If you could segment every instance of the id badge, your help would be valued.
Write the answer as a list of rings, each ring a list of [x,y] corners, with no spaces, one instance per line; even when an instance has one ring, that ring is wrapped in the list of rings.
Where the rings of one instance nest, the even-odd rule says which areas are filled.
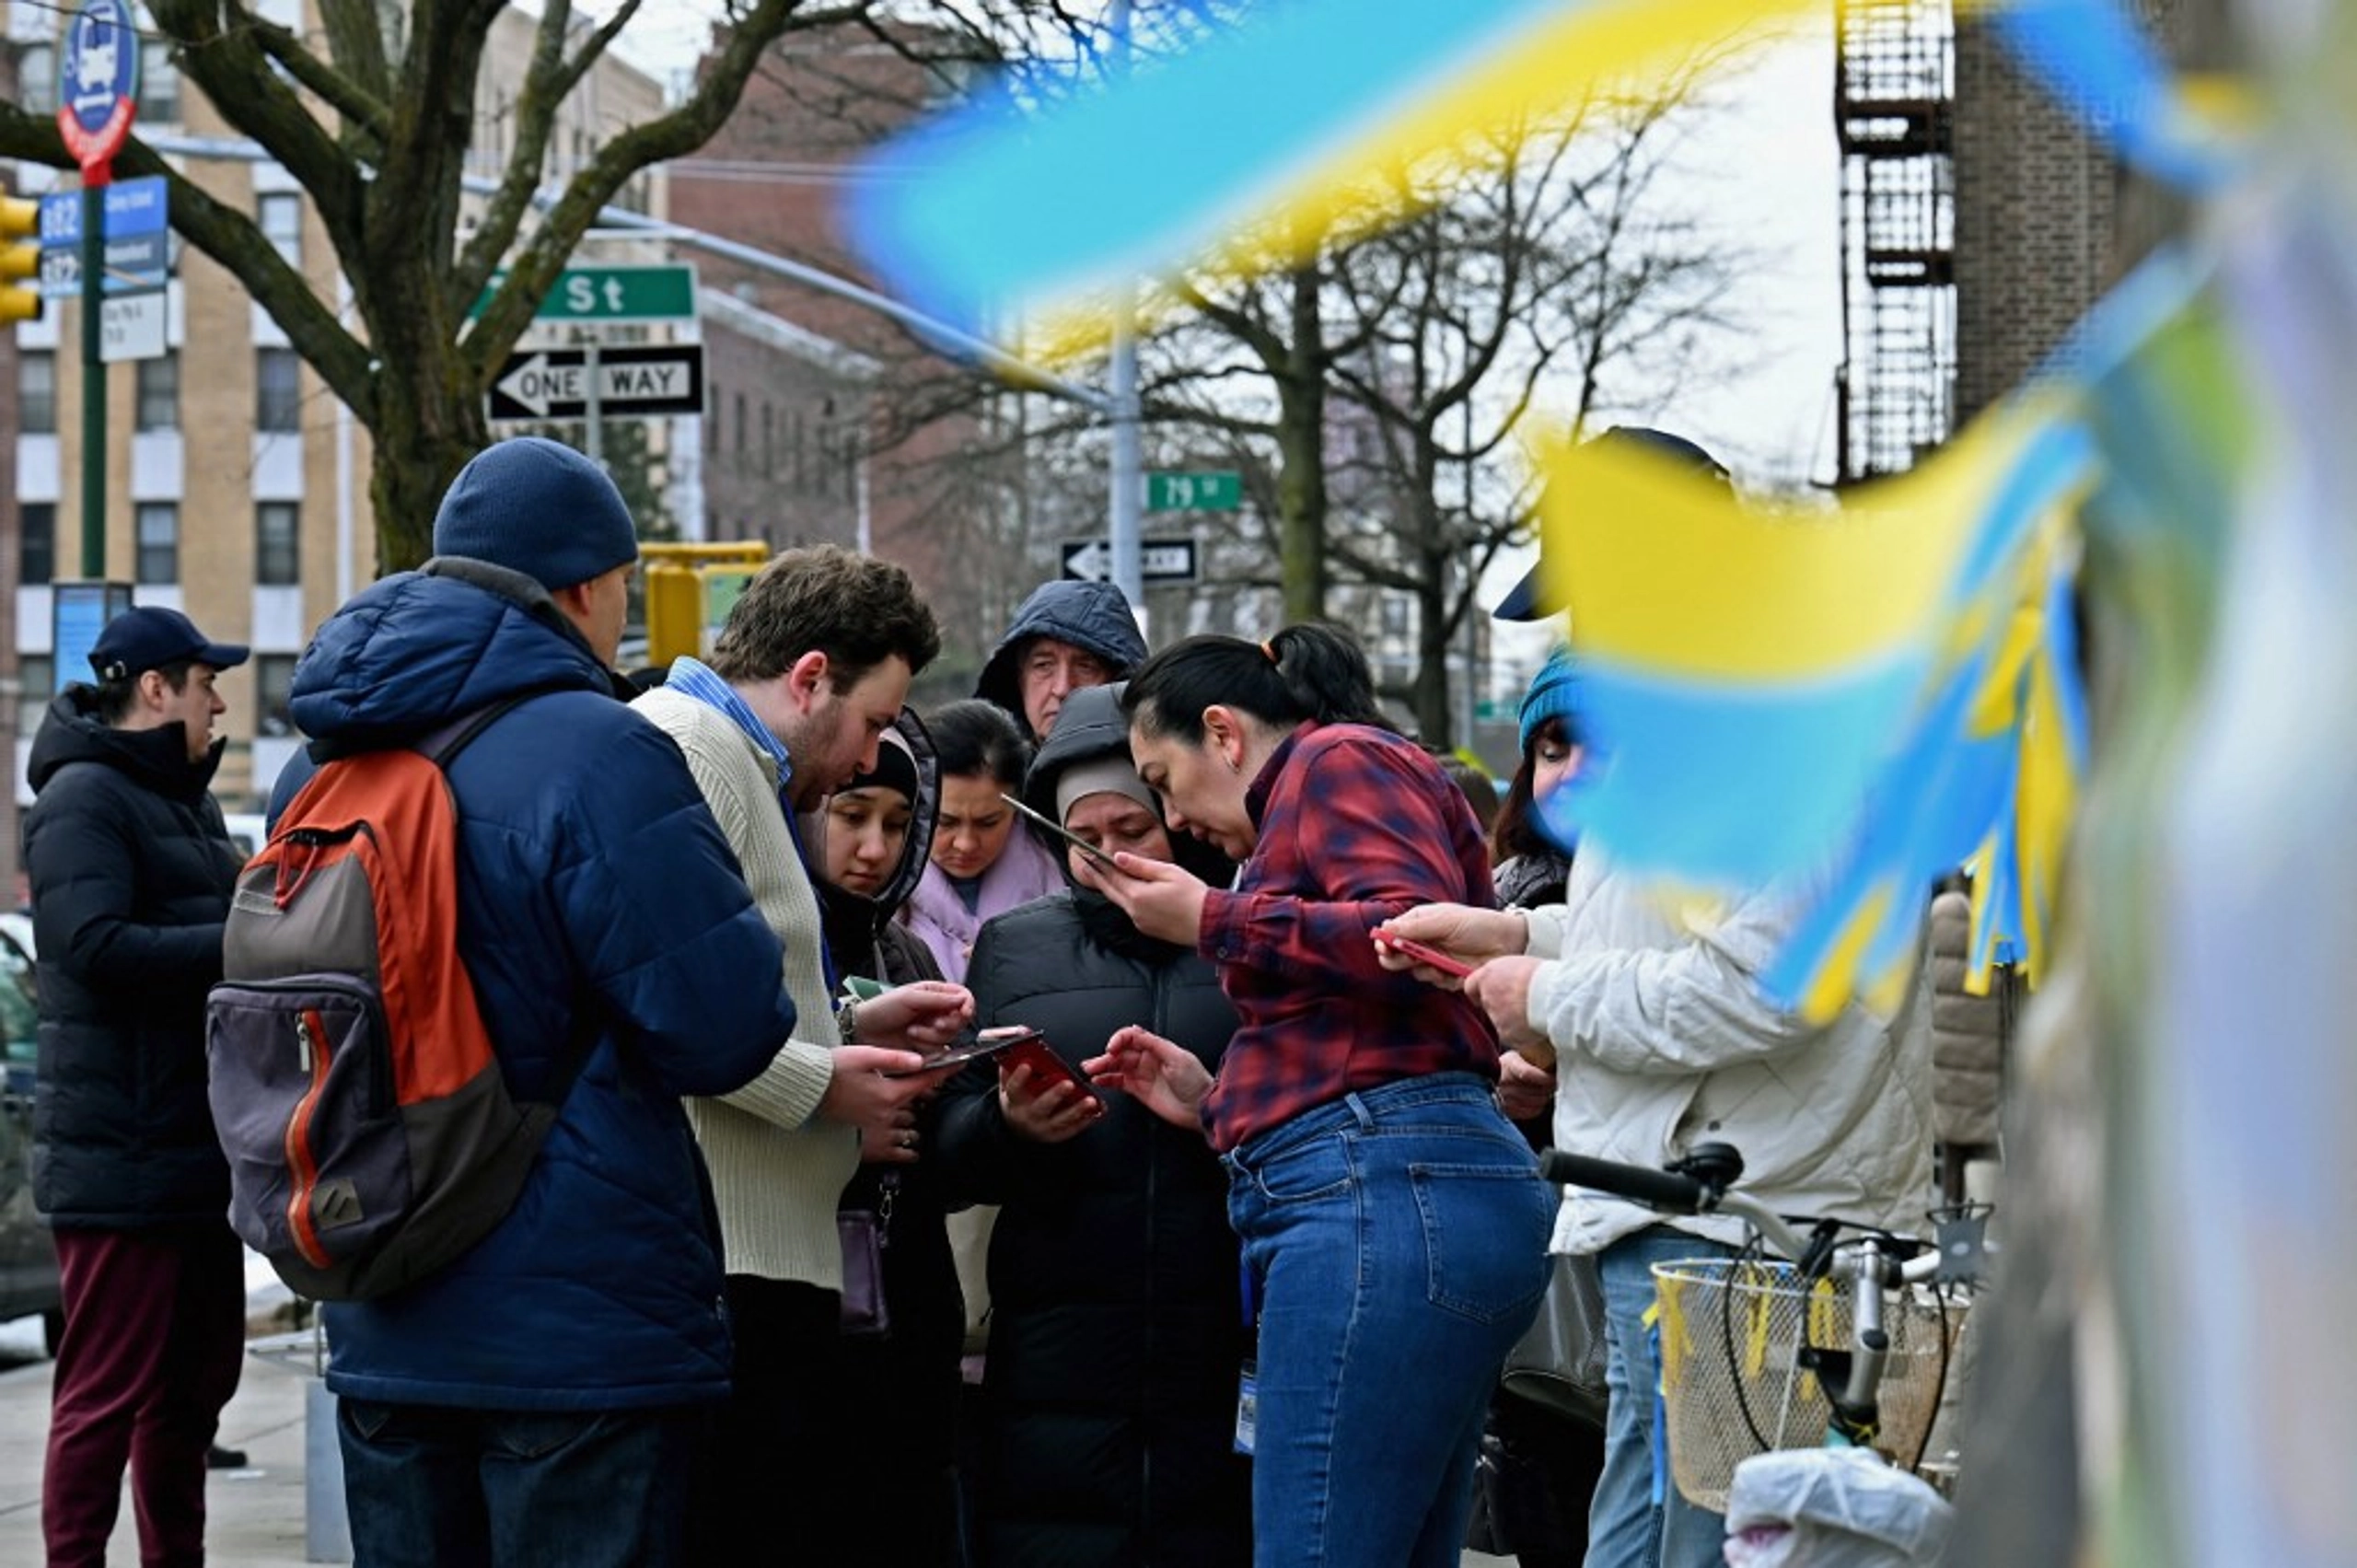
[[[1241,1369],[1233,1451],[1247,1457],[1254,1455],[1257,1421],[1257,1364],[1248,1360]]]

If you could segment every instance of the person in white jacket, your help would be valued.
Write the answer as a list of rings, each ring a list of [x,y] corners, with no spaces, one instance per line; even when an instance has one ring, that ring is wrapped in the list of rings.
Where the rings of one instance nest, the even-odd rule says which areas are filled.
[[[1792,904],[1763,893],[1701,909],[1673,908],[1616,869],[1603,849],[1584,842],[1560,906],[1510,912],[1434,904],[1398,916],[1386,930],[1480,964],[1462,987],[1487,1013],[1504,1044],[1557,1068],[1556,1146],[1617,1161],[1659,1167],[1705,1141],[1735,1144],[1745,1160],[1744,1191],[1779,1212],[1918,1230],[1932,1192],[1928,1032],[1914,989],[1897,1017],[1881,1017],[1855,1001],[1829,1023],[1810,1024],[1764,999],[1756,980],[1791,927]],[[1721,1562],[1722,1519],[1680,1499],[1654,1445],[1653,1400],[1660,1366],[1642,1318],[1655,1299],[1650,1267],[1659,1260],[1728,1253],[1744,1239],[1741,1222],[1722,1216],[1666,1218],[1623,1201],[1567,1190],[1552,1241],[1555,1251],[1596,1254],[1607,1299],[1609,1399],[1605,1468],[1591,1507],[1588,1568],[1702,1568]],[[1408,962],[1378,948],[1392,968]]]

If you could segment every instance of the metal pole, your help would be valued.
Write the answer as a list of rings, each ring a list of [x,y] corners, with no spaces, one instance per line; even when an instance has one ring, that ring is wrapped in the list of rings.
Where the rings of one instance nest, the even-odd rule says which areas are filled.
[[[107,448],[107,380],[102,351],[104,172],[86,170],[82,192],[82,233],[80,244],[83,377],[80,575],[85,580],[100,581],[106,577],[105,511]]]
[[[586,393],[585,402],[585,455],[600,467],[604,466],[602,452],[602,414],[598,347],[593,340],[585,345],[585,372],[586,382]]]
[[[1132,290],[1124,285],[1116,298],[1109,368],[1111,441],[1109,473],[1109,541],[1112,580],[1126,597],[1143,626],[1144,621],[1140,519],[1144,487],[1140,426],[1141,415]],[[1126,69],[1131,60],[1132,0],[1113,0],[1109,12],[1114,69]]]

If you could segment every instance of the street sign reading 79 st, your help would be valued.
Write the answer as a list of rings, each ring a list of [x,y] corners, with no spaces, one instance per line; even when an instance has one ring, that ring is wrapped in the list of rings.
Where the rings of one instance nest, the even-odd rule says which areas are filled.
[[[695,317],[695,273],[691,265],[591,265],[564,268],[541,300],[536,313],[537,319],[616,323],[691,320]],[[470,318],[481,317],[506,274],[497,272],[470,311]]]
[[[1234,511],[1240,508],[1242,497],[1241,474],[1234,470],[1162,471],[1147,473],[1146,511],[1190,510]]]

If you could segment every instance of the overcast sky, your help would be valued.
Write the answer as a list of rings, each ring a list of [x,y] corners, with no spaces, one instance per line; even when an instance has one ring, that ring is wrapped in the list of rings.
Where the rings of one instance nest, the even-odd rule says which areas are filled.
[[[1834,134],[1832,32],[1829,14],[1766,48],[1724,91],[1724,110],[1703,120],[1680,162],[1692,184],[1691,201],[1732,239],[1749,247],[1759,261],[1739,294],[1747,317],[1741,363],[1700,377],[1659,421],[1699,440],[1723,459],[1747,486],[1789,486],[1834,477],[1834,374],[1840,359],[1839,158]],[[622,35],[624,55],[668,83],[685,76],[703,45],[714,0],[674,0],[644,8]],[[1543,656],[1545,633],[1503,629],[1502,654]],[[1495,567],[1487,596],[1493,599],[1522,571],[1521,562]]]

